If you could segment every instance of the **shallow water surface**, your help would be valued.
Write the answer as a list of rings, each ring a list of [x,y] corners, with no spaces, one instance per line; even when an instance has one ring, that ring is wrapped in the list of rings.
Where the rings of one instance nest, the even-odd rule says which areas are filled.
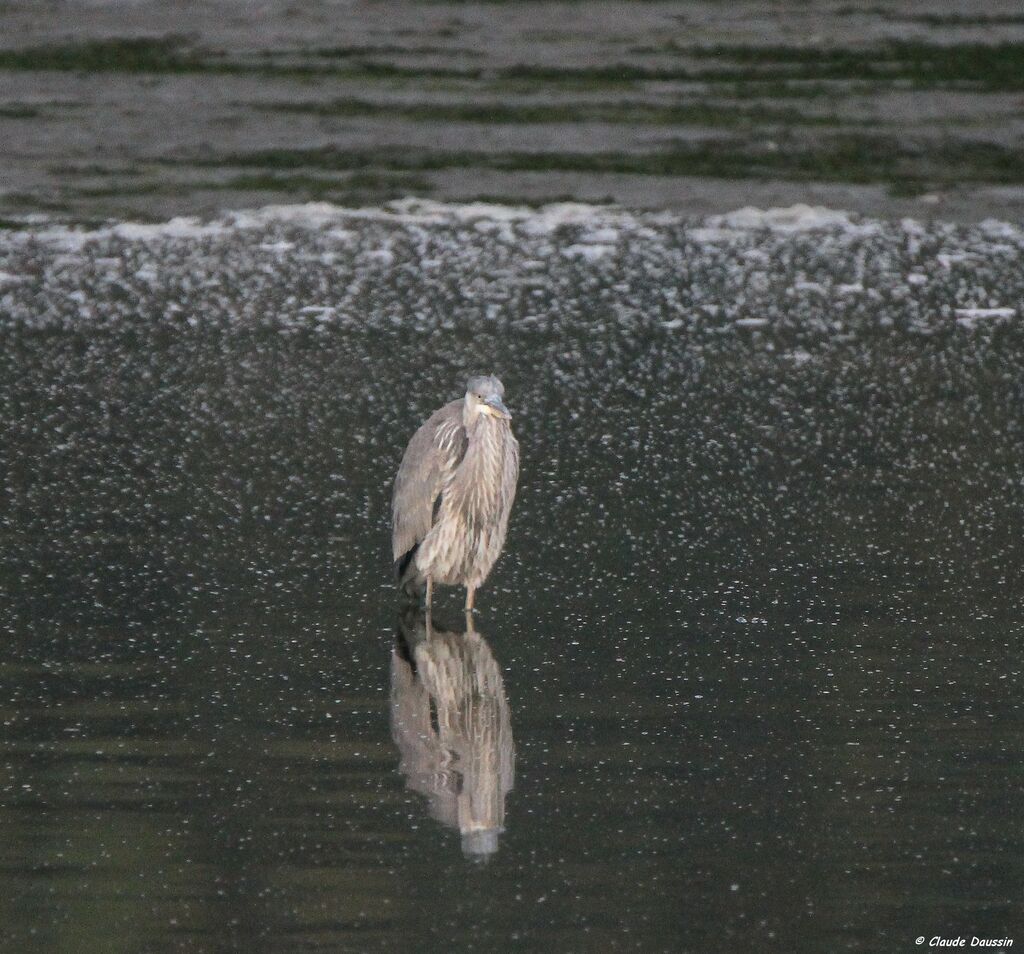
[[[407,204],[384,211],[275,209],[204,225],[122,226],[82,233],[44,224],[0,235],[0,402],[3,769],[0,779],[0,927],[8,950],[505,951],[910,950],[917,935],[1014,936],[1022,884],[1020,624],[1024,235],[1017,227],[884,224],[804,211],[697,222],[568,206],[537,211]],[[389,484],[409,435],[477,369],[501,375],[522,448],[522,477],[507,546],[467,629],[460,591],[443,590],[432,623],[399,606],[389,575]]]

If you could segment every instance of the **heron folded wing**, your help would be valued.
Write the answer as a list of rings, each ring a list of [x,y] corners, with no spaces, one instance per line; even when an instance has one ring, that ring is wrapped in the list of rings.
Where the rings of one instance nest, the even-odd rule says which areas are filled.
[[[455,471],[465,454],[468,441],[462,420],[463,400],[455,400],[437,411],[419,428],[410,441],[402,460],[395,482],[392,501],[393,533],[393,556],[396,561],[425,538],[433,523],[435,502],[445,483]]]
[[[519,445],[515,438],[510,435],[503,468],[501,494],[503,511],[506,521],[515,497],[519,471]]]

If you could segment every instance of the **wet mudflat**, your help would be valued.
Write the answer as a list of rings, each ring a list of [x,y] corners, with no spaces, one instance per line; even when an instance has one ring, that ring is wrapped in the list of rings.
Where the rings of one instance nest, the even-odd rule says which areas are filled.
[[[1020,621],[1024,230],[993,221],[970,227],[877,222],[806,209],[699,221],[566,205],[535,210],[408,203],[359,213],[318,206],[80,232],[44,222],[0,233],[0,592],[3,734],[0,783],[0,926],[6,950],[511,951],[908,950],[918,935],[1014,936],[1022,875]],[[459,592],[445,591],[432,624],[399,608],[389,579],[388,483],[412,429],[478,369],[501,375],[522,447],[522,479],[507,546],[467,633]]]
[[[882,217],[917,216],[976,222],[990,215],[1024,218],[1024,15],[1017,0],[923,6],[916,0],[803,0],[796,4],[741,0],[540,2],[392,0],[386,4],[263,0],[257,11],[248,0],[95,0],[6,0],[0,8],[0,218],[41,208],[91,221],[107,217],[161,219],[177,214],[322,199],[353,206],[413,194],[441,199],[540,203],[565,198],[707,214],[747,205],[786,205],[807,200]]]

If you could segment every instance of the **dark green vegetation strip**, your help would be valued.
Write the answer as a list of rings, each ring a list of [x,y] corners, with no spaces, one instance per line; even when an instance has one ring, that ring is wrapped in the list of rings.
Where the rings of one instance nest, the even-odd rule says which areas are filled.
[[[349,58],[353,51],[345,48],[339,64],[339,50],[274,52],[249,60],[230,60],[222,53],[193,49],[180,37],[114,39],[0,51],[0,69],[105,72],[187,73],[194,72],[303,76],[332,75],[373,78],[402,77],[521,82],[572,85],[611,85],[658,80],[717,82],[844,81],[901,81],[924,86],[967,86],[991,90],[1024,90],[1024,43],[938,45],[920,42],[890,42],[866,49],[783,46],[735,46],[691,47],[674,45],[644,52],[677,53],[705,65],[651,66],[620,62],[598,67],[566,67],[525,64],[490,69],[479,66],[425,66]],[[299,62],[276,62],[274,56],[305,57]]]
[[[335,198],[339,196],[365,196],[395,198],[414,192],[422,194],[431,191],[431,184],[424,177],[402,173],[374,172],[357,172],[342,178],[329,178],[303,174],[285,174],[265,172],[237,175],[226,182],[210,188],[246,191],[268,191],[298,194],[311,198]]]
[[[0,105],[0,118],[7,119],[28,119],[37,118],[42,114],[37,107],[23,104],[10,104],[8,105]]]
[[[954,13],[946,14],[936,13],[914,14],[901,14],[897,12],[881,10],[880,14],[883,19],[896,22],[917,23],[934,27],[978,27],[1008,25],[1024,25],[1024,14],[987,14],[967,15]]]
[[[477,57],[485,55],[477,50],[461,47],[426,45],[416,45],[404,46],[393,44],[373,44],[315,48],[312,52],[316,57],[333,58],[354,58],[378,55],[431,55]],[[295,51],[280,51],[276,54],[269,50],[265,55],[293,55]]]
[[[213,67],[196,54],[184,51],[184,39],[175,37],[144,38],[118,38],[70,44],[0,50],[0,69],[17,70],[104,72],[178,72],[197,71]]]
[[[387,169],[419,173],[454,168],[483,168],[507,171],[612,173],[672,176],[686,175],[725,178],[775,178],[794,181],[832,181],[854,183],[886,183],[904,194],[964,181],[1003,183],[1024,182],[1024,156],[1018,151],[980,143],[960,142],[945,144],[923,153],[910,153],[899,141],[885,137],[837,136],[823,139],[815,145],[791,144],[775,149],[722,140],[696,144],[682,143],[670,150],[635,154],[616,152],[590,153],[519,152],[491,153],[472,151],[419,152],[401,149],[363,151],[326,148],[298,150],[268,150],[226,156],[208,163],[197,161],[196,165],[219,165],[260,168],[265,173],[314,169],[338,171]]]
[[[862,50],[847,48],[824,48],[789,46],[719,46],[682,49],[682,53],[706,59],[720,59],[727,63],[724,74],[732,73],[734,64],[754,70],[768,70],[773,79],[841,80],[868,79],[901,80],[924,86],[967,84],[985,89],[1024,90],[1024,43],[938,45],[929,43],[893,41],[880,46]]]
[[[64,198],[79,199],[135,197],[141,195],[176,195],[184,189],[211,191],[276,192],[312,200],[327,199],[338,202],[379,202],[401,197],[412,193],[427,194],[432,191],[431,182],[419,175],[381,170],[377,171],[359,171],[336,176],[256,171],[233,176],[222,181],[192,181],[185,183],[170,181],[118,182],[113,171],[111,183],[102,186],[68,187],[62,193]]]
[[[932,27],[962,27],[967,28],[1008,25],[1024,25],[1024,14],[990,14],[980,13],[974,14],[950,13],[908,13],[879,6],[858,6],[853,4],[836,8],[835,15],[841,17],[858,17],[867,18],[876,17],[887,22],[920,24]]]
[[[762,106],[740,106],[729,103],[696,102],[665,104],[634,101],[525,104],[521,103],[443,103],[373,102],[353,97],[320,102],[253,104],[253,108],[336,117],[376,117],[428,122],[458,122],[496,124],[541,124],[587,122],[634,125],[682,125],[748,127],[774,123],[797,125],[861,125],[868,121],[840,120],[834,116],[809,115],[803,110]]]

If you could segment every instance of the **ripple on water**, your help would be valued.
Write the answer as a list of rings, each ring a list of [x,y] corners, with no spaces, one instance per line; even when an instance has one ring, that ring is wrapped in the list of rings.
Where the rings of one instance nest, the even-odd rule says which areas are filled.
[[[993,937],[1006,932],[1020,877],[1019,786],[1013,786],[1021,727],[1017,567],[1021,566],[1023,234],[1014,224],[885,223],[804,207],[696,220],[566,204],[537,209],[410,202],[361,211],[318,205],[87,230],[37,224],[0,234],[0,540],[4,750],[0,805],[5,828],[0,923],[19,950],[104,949],[113,933],[137,949],[318,946],[362,951],[452,945],[468,949],[707,950],[729,938],[798,950],[875,949],[906,943],[907,925],[969,924]],[[482,651],[472,658],[495,691],[484,706],[441,675],[421,683],[437,751],[415,772],[394,731],[395,684],[400,620],[389,580],[389,483],[410,431],[477,369],[501,375],[522,447],[522,479],[506,553],[479,598]],[[477,712],[515,740],[514,778],[498,773],[502,832],[486,866],[464,860],[457,794],[495,782],[480,766],[506,749],[464,745],[454,721]]]

